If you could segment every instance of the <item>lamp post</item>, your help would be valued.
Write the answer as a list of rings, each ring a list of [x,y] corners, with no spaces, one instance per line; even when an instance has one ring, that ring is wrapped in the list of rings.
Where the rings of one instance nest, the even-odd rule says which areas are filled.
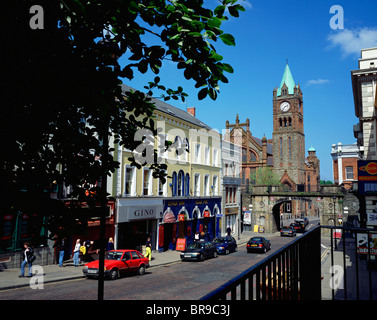
[[[107,174],[103,173],[101,180],[101,197],[100,201],[101,203],[100,220],[99,261],[98,293],[98,300],[104,300],[104,259],[106,244],[106,216],[108,208],[107,205]],[[105,54],[104,56],[106,63],[103,64],[105,70],[108,66],[113,66],[112,72],[116,70],[117,60],[119,56],[119,46],[113,41],[111,39],[109,32],[108,32],[98,44]],[[103,153],[101,156],[103,165],[106,163],[105,159],[108,155],[109,149],[109,119],[105,115],[103,121],[104,124],[99,134],[102,141],[102,147]],[[111,61],[114,63],[107,63]]]

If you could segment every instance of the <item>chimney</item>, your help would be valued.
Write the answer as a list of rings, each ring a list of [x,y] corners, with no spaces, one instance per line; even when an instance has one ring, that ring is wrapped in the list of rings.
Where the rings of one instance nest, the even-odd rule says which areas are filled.
[[[191,114],[191,115],[195,117],[196,112],[196,108],[194,107],[188,107],[187,110],[187,112]]]

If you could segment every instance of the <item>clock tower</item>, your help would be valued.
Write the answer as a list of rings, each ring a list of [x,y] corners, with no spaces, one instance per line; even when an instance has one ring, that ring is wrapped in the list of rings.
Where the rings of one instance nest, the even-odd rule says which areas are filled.
[[[300,85],[296,85],[290,70],[288,62],[285,67],[284,73],[279,87],[273,90],[273,154],[274,170],[279,176],[281,182],[294,191],[300,189],[296,186],[305,184],[305,139],[303,121],[303,97]]]

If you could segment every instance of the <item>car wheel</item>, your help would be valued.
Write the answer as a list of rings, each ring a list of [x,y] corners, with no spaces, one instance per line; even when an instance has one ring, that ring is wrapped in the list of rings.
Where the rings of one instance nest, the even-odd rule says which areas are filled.
[[[265,253],[266,253],[267,250],[265,246],[263,249],[264,254]]]
[[[145,270],[146,270],[144,265],[141,265],[138,270],[138,275],[144,275],[145,274]]]
[[[229,249],[226,249],[225,254],[228,255],[229,253]]]
[[[217,258],[218,255],[216,250],[213,255],[214,258]]]
[[[200,257],[200,261],[204,261],[204,254],[201,254]]]
[[[118,270],[116,269],[112,269],[109,275],[109,278],[112,280],[116,280],[118,277]]]

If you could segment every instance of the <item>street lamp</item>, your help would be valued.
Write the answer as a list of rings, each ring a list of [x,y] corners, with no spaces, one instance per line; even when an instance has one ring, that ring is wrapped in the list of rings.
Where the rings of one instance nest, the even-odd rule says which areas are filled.
[[[103,173],[101,180],[101,202],[100,225],[100,236],[99,266],[98,289],[98,300],[104,300],[104,259],[106,244],[106,216],[108,208],[107,205],[107,174]],[[113,41],[112,41],[109,33],[108,30],[106,34],[98,44],[102,51],[105,53],[104,58],[104,68],[112,66],[114,71],[116,71],[117,65],[117,59],[119,58],[120,52],[118,45]],[[102,138],[102,146],[103,154],[101,155],[103,164],[107,163],[104,158],[108,156],[109,144],[109,140],[108,136],[109,132],[109,120],[105,116],[103,120],[104,125],[100,134],[100,138]]]

